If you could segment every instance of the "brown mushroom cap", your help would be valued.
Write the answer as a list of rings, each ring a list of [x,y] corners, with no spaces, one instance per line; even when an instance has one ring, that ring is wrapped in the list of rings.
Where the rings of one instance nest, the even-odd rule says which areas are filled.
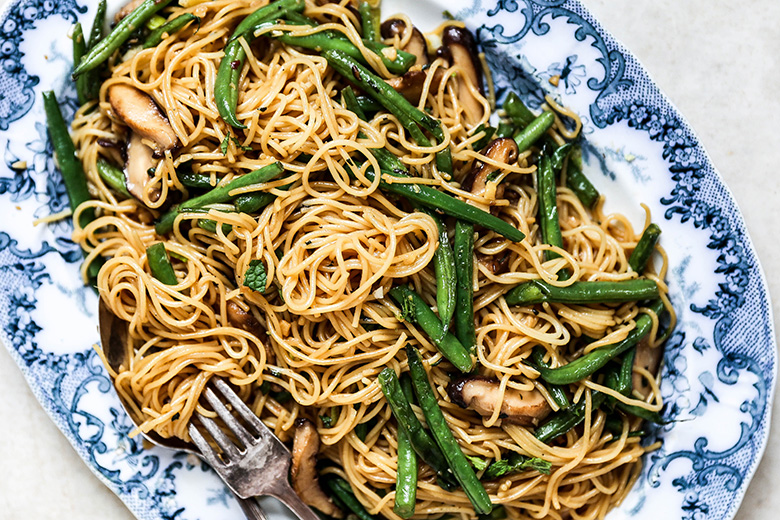
[[[452,402],[463,408],[472,409],[484,417],[490,417],[497,406],[500,406],[499,417],[507,422],[524,426],[536,426],[550,411],[550,406],[538,390],[522,391],[506,387],[501,400],[500,384],[496,379],[480,376],[466,376],[450,383],[447,388],[448,394]]]
[[[391,78],[386,81],[390,86],[400,93],[411,103],[415,104],[419,103],[428,74],[428,70],[411,69],[402,76]],[[442,69],[436,69],[431,80],[430,90],[434,92],[438,91],[443,75]]]
[[[447,26],[442,33],[442,42],[446,50],[438,54],[450,57],[450,63],[460,68],[463,74],[479,91],[483,93],[481,66],[478,53],[474,39],[470,31],[462,27],[454,26]],[[464,109],[464,115],[468,124],[473,126],[484,116],[484,108],[479,101],[466,87],[459,88],[458,98]]]
[[[251,313],[245,310],[234,301],[230,300],[226,303],[227,316],[230,323],[235,326],[243,329],[255,336],[262,343],[266,353],[266,364],[275,364],[276,359],[275,354],[268,341],[267,334],[265,330]]]
[[[663,356],[663,349],[660,345],[655,347],[651,346],[648,339],[644,338],[637,344],[633,367],[642,367],[652,374],[656,375],[661,363]],[[637,372],[634,372],[632,378],[633,389],[638,391],[644,397],[648,397],[651,388],[644,377]]]
[[[327,515],[336,518],[343,518],[343,512],[337,507],[333,503],[320,487],[316,470],[316,458],[320,445],[320,440],[315,426],[310,420],[301,418],[296,421],[296,428],[292,452],[291,479],[294,490],[305,503]]]
[[[411,25],[412,33],[408,42],[401,50],[408,52],[416,56],[415,66],[420,67],[429,63],[427,42],[423,34],[415,27]],[[407,25],[404,20],[396,18],[392,18],[382,22],[380,29],[382,38],[391,38],[398,35],[402,40],[406,34]]]
[[[115,114],[120,119],[137,134],[155,143],[155,150],[158,154],[177,147],[179,143],[178,138],[168,121],[152,98],[141,90],[126,84],[113,84],[108,91],[108,99]]]
[[[502,197],[503,189],[500,185],[496,187],[495,193],[489,197],[488,190],[488,177],[493,173],[500,169],[494,165],[477,160],[474,163],[470,172],[466,175],[461,183],[461,188],[470,192],[475,195],[488,198],[492,200]],[[493,160],[506,164],[512,164],[517,160],[518,154],[518,147],[515,141],[510,138],[499,138],[490,142],[482,152],[483,155]]]
[[[154,169],[158,162],[154,157],[154,151],[143,142],[143,138],[135,132],[131,132],[127,143],[126,154],[126,161],[124,170],[125,176],[125,181],[128,192],[140,201],[143,201],[143,196],[147,185],[151,179],[149,171]],[[159,196],[159,192],[150,193],[150,200],[155,201]]]

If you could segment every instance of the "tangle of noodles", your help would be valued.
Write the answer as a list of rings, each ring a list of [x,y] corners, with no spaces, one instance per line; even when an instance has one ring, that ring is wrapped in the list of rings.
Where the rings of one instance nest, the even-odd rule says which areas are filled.
[[[496,377],[503,388],[526,390],[538,387],[537,374],[526,362],[534,346],[542,345],[557,366],[583,353],[580,337],[596,338],[590,349],[625,338],[641,310],[639,304],[508,306],[502,295],[519,282],[539,278],[559,286],[578,280],[626,280],[635,278],[627,259],[640,237],[625,217],[587,208],[561,183],[557,198],[565,248],[552,248],[562,256],[544,262],[537,220],[538,203],[533,181],[535,152],[525,152],[515,164],[500,164],[505,192],[493,202],[459,188],[475,160],[490,160],[474,148],[474,127],[488,121],[490,105],[480,93],[440,57],[429,68],[445,73],[436,91],[428,81],[419,105],[441,122],[447,140],[428,149],[412,142],[396,118],[384,110],[366,123],[339,104],[344,82],[320,55],[263,38],[246,44],[247,60],[241,75],[237,113],[248,129],[238,134],[219,117],[214,100],[215,77],[226,41],[237,24],[266,0],[213,0],[163,11],[169,19],[188,11],[201,19],[152,48],[111,58],[111,75],[101,85],[99,101],[86,104],[76,113],[72,133],[95,200],[80,206],[97,209],[97,219],[74,232],[76,241],[93,257],[106,258],[96,281],[101,297],[115,315],[127,322],[135,350],[129,365],[114,374],[117,389],[143,419],[142,430],[188,440],[187,426],[211,377],[225,377],[282,441],[290,441],[296,418],[307,417],[316,423],[323,446],[321,455],[334,463],[326,470],[344,476],[369,512],[392,518],[396,463],[396,424],[375,377],[385,366],[406,372],[405,344],[419,348],[448,424],[466,455],[493,460],[515,452],[551,462],[549,476],[530,469],[484,483],[493,503],[505,505],[510,518],[599,519],[624,498],[639,473],[642,455],[648,450],[635,433],[642,420],[624,418],[620,435],[606,429],[606,412],[591,410],[591,391],[611,392],[596,379],[569,385],[572,400],[587,402],[586,422],[549,445],[536,441],[531,430],[451,404],[446,391],[453,369],[419,328],[399,320],[400,311],[387,295],[392,286],[408,282],[435,307],[435,277],[431,261],[438,245],[436,222],[401,200],[386,196],[361,173],[370,165],[378,167],[369,149],[387,147],[413,171],[413,182],[427,183],[486,209],[520,229],[528,238],[516,244],[478,227],[474,283],[478,373]],[[123,165],[120,147],[128,132],[107,101],[107,89],[118,83],[130,84],[151,96],[167,117],[182,146],[161,156],[141,199],[119,197],[96,173],[97,158]],[[204,212],[182,213],[169,236],[156,235],[153,222],[167,206],[190,195],[176,174],[187,168],[217,184],[278,160],[286,170],[280,179],[241,190],[275,194],[275,201],[255,216],[232,211],[232,206],[217,205]],[[436,518],[444,514],[476,516],[464,492],[440,489],[430,468],[421,463],[415,518]],[[390,77],[379,60],[361,44],[357,14],[344,2],[320,4],[307,2],[305,14],[321,23],[320,29],[344,32],[382,76]],[[165,286],[151,275],[145,248],[161,240],[170,253],[179,283]],[[610,394],[618,400],[656,411],[662,406],[654,374],[644,371],[652,390],[647,398]],[[466,125],[458,89],[470,89],[485,109],[477,124]],[[243,278],[252,260],[260,260],[267,271],[267,290],[262,293],[244,287]],[[262,338],[230,322],[230,304],[252,314],[267,333]],[[577,117],[547,100],[558,121],[548,135],[560,143],[573,136],[563,123]],[[455,172],[452,179],[436,169],[435,151],[451,146]],[[665,265],[647,273],[666,295]],[[346,163],[364,163],[355,180],[348,175]],[[505,261],[506,268],[493,273],[490,259]],[[567,268],[573,276],[560,283],[555,274]],[[359,424],[369,425],[364,440],[354,432]],[[215,232],[198,225],[206,220],[217,222]],[[650,343],[661,343],[656,321]]]

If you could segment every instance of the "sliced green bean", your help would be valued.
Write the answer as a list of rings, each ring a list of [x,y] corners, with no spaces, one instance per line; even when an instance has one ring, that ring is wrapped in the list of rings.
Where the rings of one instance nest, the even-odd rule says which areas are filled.
[[[491,480],[511,474],[527,470],[535,470],[541,473],[549,475],[551,471],[552,464],[550,462],[540,458],[526,456],[513,452],[506,458],[492,462],[485,471],[482,476],[482,480]]]
[[[181,30],[190,23],[194,21],[199,23],[200,19],[196,16],[190,13],[184,13],[154,30],[150,32],[143,44],[144,49],[155,47],[160,44],[165,34],[170,36]]]
[[[301,12],[305,5],[304,0],[277,0],[258,9],[244,19],[233,32],[233,36],[226,46],[218,69],[214,87],[215,101],[220,115],[224,121],[236,128],[247,128],[237,118],[236,111],[238,96],[238,90],[241,72],[246,58],[246,54],[239,38],[244,37],[255,25],[283,16],[289,12]]]
[[[434,265],[437,289],[437,308],[445,334],[449,329],[449,325],[454,313],[456,304],[456,289],[455,258],[446,227],[439,217],[433,211],[427,210],[426,213],[433,218],[437,225],[438,231],[439,245],[434,255]]]
[[[146,0],[117,24],[114,30],[88,51],[74,71],[72,76],[76,77],[83,73],[96,68],[108,59],[130,36],[133,32],[169,4],[172,0]]]
[[[131,196],[126,187],[126,180],[124,172],[118,168],[103,159],[98,159],[96,165],[98,173],[101,178],[107,185],[122,195],[128,198]]]
[[[78,65],[87,51],[87,43],[84,36],[81,24],[77,22],[74,26],[72,33],[72,42],[73,62],[75,68]],[[82,105],[89,101],[88,92],[85,90],[87,86],[84,82],[77,79],[76,82],[76,88],[79,104]]]
[[[375,517],[369,514],[361,503],[357,500],[351,487],[347,481],[333,474],[329,474],[322,479],[329,490],[344,506],[357,516],[359,520],[377,520]]]
[[[513,125],[505,121],[501,121],[498,126],[495,133],[495,138],[511,138],[516,130]]]
[[[440,480],[449,490],[455,482],[446,460],[441,450],[424,428],[412,409],[395,372],[392,368],[388,367],[379,373],[378,380],[382,391],[398,424],[398,430],[403,429],[419,457],[435,471]]]
[[[454,331],[457,338],[469,352],[475,353],[476,347],[476,334],[474,321],[473,298],[474,224],[457,220],[455,228],[454,247],[456,282],[456,301]]]
[[[163,242],[158,242],[146,248],[147,259],[152,276],[161,282],[166,285],[178,285],[178,280],[169,258],[168,253]]]
[[[349,86],[342,90],[342,104],[349,110],[356,114],[358,118],[364,121],[369,121],[365,113],[359,103],[352,87]]]
[[[356,84],[369,96],[379,103],[396,116],[401,124],[411,135],[420,146],[429,147],[432,142],[422,133],[423,129],[432,133],[440,142],[445,138],[439,122],[414,106],[382,79],[351,57],[337,50],[324,50],[322,54],[333,68],[346,79]],[[448,147],[436,154],[437,167],[443,172],[452,174],[452,161],[450,149]]]
[[[484,135],[479,140],[474,142],[473,149],[480,151],[484,149],[491,140],[493,136],[496,132],[496,128],[494,128],[488,125],[482,124],[475,129],[471,135],[475,135],[481,132],[484,132]]]
[[[416,496],[418,476],[418,465],[417,456],[409,436],[403,428],[398,428],[397,435],[397,468],[395,498],[393,511],[402,518],[409,518],[414,514],[416,505]],[[413,392],[410,379],[406,377],[401,379],[402,390],[407,400],[411,402],[413,398]]]
[[[278,176],[284,171],[281,163],[275,162],[232,180],[223,186],[219,186],[204,194],[188,200],[174,207],[159,219],[155,227],[158,234],[168,233],[173,227],[176,217],[181,213],[202,208],[209,205],[227,202],[232,198],[230,194],[234,190],[255,184],[267,182]]]
[[[49,133],[56,156],[57,161],[68,196],[70,207],[75,212],[79,205],[91,199],[87,186],[86,177],[81,162],[78,158],[76,150],[61,112],[55,94],[51,91],[43,92],[44,107],[47,119]],[[79,226],[84,227],[94,219],[94,209],[89,208],[81,212],[79,220]]]
[[[663,424],[664,422],[659,413],[637,406],[628,404],[618,401],[616,404],[617,408],[625,413],[638,417],[646,421],[656,424]]]
[[[583,172],[582,165],[581,148],[576,146],[570,155],[567,168],[566,183],[567,187],[573,191],[578,198],[586,207],[591,208],[596,204],[600,197],[599,193]]]
[[[380,29],[380,9],[365,1],[359,2],[359,12],[361,19],[363,38],[370,41],[377,42],[381,42]]]
[[[504,296],[508,305],[531,305],[545,303],[587,304],[614,303],[650,299],[658,297],[659,293],[658,287],[655,281],[647,279],[636,279],[621,281],[579,281],[564,287],[557,287],[541,280],[532,280],[518,285]]]
[[[632,253],[629,259],[629,265],[633,271],[640,274],[644,272],[647,264],[654,251],[661,234],[661,230],[656,224],[651,223],[644,231],[640,239]]]
[[[376,112],[385,108],[379,103],[378,103],[368,96],[361,95],[356,98],[358,104],[363,111],[367,113],[370,112]]]
[[[625,353],[621,362],[621,367],[618,373],[618,382],[617,391],[624,395],[630,395],[632,391],[633,381],[633,366],[636,353],[636,349],[632,348]]]
[[[474,360],[469,352],[457,339],[453,334],[445,331],[442,323],[432,310],[418,294],[406,286],[397,286],[390,290],[390,295],[404,310],[404,318],[418,324],[423,331],[427,334],[445,358],[449,360],[458,370],[465,373],[471,371],[474,366]]]
[[[560,226],[557,202],[557,187],[551,159],[544,150],[539,159],[537,170],[537,179],[539,214],[539,222],[541,238],[543,243],[562,249],[564,244]],[[562,257],[556,252],[548,249],[544,251],[545,260],[549,260]],[[565,280],[569,278],[569,273],[564,269],[558,273],[559,280]]]
[[[208,174],[202,174],[188,171],[177,172],[178,180],[185,186],[198,189],[212,189],[216,186],[211,183],[211,176]],[[220,179],[218,177],[215,182],[219,183]]]
[[[526,235],[510,224],[493,215],[429,186],[392,181],[392,177],[405,177],[396,171],[382,171],[391,177],[384,177],[380,182],[380,188],[404,197],[409,200],[467,222],[487,228],[515,242],[520,242]],[[365,176],[369,181],[373,181],[375,173],[367,169]]]
[[[197,222],[198,227],[212,233],[217,233],[217,222],[212,219],[199,219]],[[232,225],[222,223],[222,231],[225,235],[229,234],[232,229]]]
[[[629,333],[625,339],[615,344],[597,348],[567,364],[556,368],[536,367],[542,378],[549,383],[559,385],[571,384],[585,379],[603,367],[611,360],[632,348],[649,333],[654,322],[648,314],[642,314],[635,319],[636,325]],[[662,300],[655,300],[647,307],[659,317],[664,308]]]
[[[502,107],[506,115],[517,129],[523,129],[532,123],[536,117],[526,106],[514,92],[510,92],[507,96]]]
[[[548,129],[551,128],[556,119],[552,112],[543,112],[518,134],[513,138],[518,146],[518,153],[523,153],[544,136]]]
[[[563,410],[570,406],[570,402],[563,386],[547,384],[546,388],[551,397],[560,409]],[[548,364],[544,362],[543,358],[544,356],[544,350],[542,347],[538,346],[532,350],[532,359],[536,366],[548,367]]]
[[[97,8],[96,13],[90,33],[90,36],[88,42],[88,47],[91,48],[95,46],[103,38],[107,6],[106,0],[100,0]]]
[[[443,414],[429,382],[428,377],[417,350],[408,343],[406,348],[410,373],[412,382],[418,402],[434,439],[440,448],[452,472],[472,504],[477,514],[487,514],[492,510],[493,505],[484,487],[477,477],[471,465],[455,439]]]
[[[536,429],[534,436],[542,442],[546,443],[564,434],[584,421],[586,409],[586,401],[583,395],[580,401],[569,408],[551,415],[547,421]],[[600,392],[595,391],[591,393],[591,411],[595,411],[601,406],[607,396]]]

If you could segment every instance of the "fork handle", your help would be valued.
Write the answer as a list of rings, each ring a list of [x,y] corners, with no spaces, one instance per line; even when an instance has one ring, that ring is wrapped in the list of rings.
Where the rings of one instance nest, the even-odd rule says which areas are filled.
[[[285,483],[277,487],[271,495],[278,499],[283,503],[301,520],[321,520],[318,516],[309,506],[305,504],[294,490],[287,484]]]
[[[241,508],[248,520],[267,520],[267,516],[259,504],[256,498],[243,499],[235,495]]]

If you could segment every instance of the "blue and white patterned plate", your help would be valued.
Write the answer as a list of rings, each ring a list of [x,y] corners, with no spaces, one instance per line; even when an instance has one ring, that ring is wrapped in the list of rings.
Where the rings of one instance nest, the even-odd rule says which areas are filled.
[[[737,206],[687,123],[653,83],[636,59],[595,20],[579,2],[556,0],[431,0],[421,3],[384,5],[386,14],[404,10],[429,29],[446,9],[473,28],[492,68],[499,96],[512,88],[537,108],[547,93],[580,114],[589,145],[584,149],[588,175],[608,199],[607,209],[626,213],[639,225],[642,221],[641,201],[647,204],[663,230],[662,243],[670,257],[669,285],[680,322],[667,347],[662,387],[667,424],[655,432],[664,445],[646,458],[642,476],[623,505],[607,516],[611,519],[632,518],[732,519],[765,448],[776,373],[776,346],[766,284]],[[144,449],[139,439],[126,436],[132,428],[92,347],[97,339],[96,293],[82,286],[78,271],[81,253],[71,240],[68,221],[34,227],[33,220],[66,209],[67,201],[44,125],[41,92],[54,88],[68,118],[75,109],[75,91],[69,79],[71,44],[66,35],[77,19],[89,28],[97,0],[11,0],[0,17],[0,145],[3,155],[0,167],[0,315],[2,339],[26,377],[38,399],[87,464],[125,502],[139,519],[242,519],[238,506],[215,475],[195,458],[156,449]],[[557,88],[548,80],[559,75]]]

